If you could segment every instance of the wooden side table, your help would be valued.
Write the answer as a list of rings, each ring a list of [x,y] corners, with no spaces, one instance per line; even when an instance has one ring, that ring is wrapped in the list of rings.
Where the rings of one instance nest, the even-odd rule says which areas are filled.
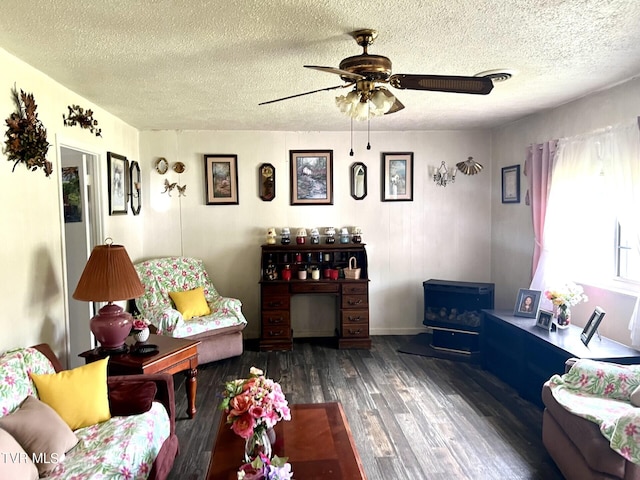
[[[134,355],[129,353],[113,354],[106,353],[97,348],[78,354],[88,363],[110,356],[108,367],[108,375],[114,375],[147,374],[164,373],[174,374],[183,370],[187,378],[185,385],[188,403],[187,412],[189,418],[193,418],[197,412],[195,404],[197,385],[198,350],[199,341],[152,334],[146,343],[158,345],[158,353],[150,355]],[[134,342],[132,338],[127,338],[127,344],[131,346]]]

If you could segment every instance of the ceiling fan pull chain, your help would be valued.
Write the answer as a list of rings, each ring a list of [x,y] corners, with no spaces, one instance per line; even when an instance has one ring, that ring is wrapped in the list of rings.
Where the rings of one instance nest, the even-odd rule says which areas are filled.
[[[368,140],[366,148],[368,150],[372,149],[371,148],[370,143],[370,118],[368,119],[367,132],[367,138]]]
[[[354,156],[353,145],[353,118],[351,118],[351,147],[349,155],[352,156]]]

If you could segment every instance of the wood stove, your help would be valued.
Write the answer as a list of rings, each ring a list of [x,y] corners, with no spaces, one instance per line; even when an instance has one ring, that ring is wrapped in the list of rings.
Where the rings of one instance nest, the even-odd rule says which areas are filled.
[[[432,279],[423,282],[424,296],[424,317],[423,324],[433,331],[431,348],[468,355],[478,353],[480,349],[481,309],[494,309],[494,283],[463,282]]]

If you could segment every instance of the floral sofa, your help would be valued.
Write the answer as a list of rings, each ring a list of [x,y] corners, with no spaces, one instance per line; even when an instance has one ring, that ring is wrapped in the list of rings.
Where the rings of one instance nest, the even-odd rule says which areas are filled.
[[[240,300],[221,296],[213,285],[205,268],[202,260],[188,257],[166,257],[140,262],[134,266],[145,288],[145,293],[135,301],[141,313],[155,328],[158,334],[198,340],[202,343],[198,345],[199,363],[203,364],[239,355],[243,352],[243,340],[242,331],[247,323],[242,313]],[[178,309],[172,298],[172,293],[193,291],[202,287],[207,308],[210,313],[187,318]]]
[[[623,365],[584,359],[570,359],[567,363],[567,371],[563,376],[555,375],[543,385],[542,399],[545,406],[542,431],[543,443],[567,480],[620,479],[629,480],[640,480],[640,399],[640,365]]]
[[[179,449],[176,435],[173,376],[166,374],[119,376],[106,377],[106,361],[103,374],[107,382],[108,402],[111,418],[103,422],[72,430],[54,409],[37,399],[39,391],[34,382],[34,376],[46,376],[63,371],[61,363],[48,345],[42,344],[34,347],[22,348],[6,352],[0,355],[0,442],[0,450],[5,455],[4,462],[0,457],[0,478],[46,478],[52,480],[81,480],[115,478],[136,480],[149,479],[165,479],[171,470]],[[33,405],[40,405],[37,410],[26,410]],[[66,370],[63,375],[75,372]]]

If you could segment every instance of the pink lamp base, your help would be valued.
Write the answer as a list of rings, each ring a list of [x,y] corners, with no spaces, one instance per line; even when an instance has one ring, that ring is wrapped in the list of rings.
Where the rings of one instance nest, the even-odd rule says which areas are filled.
[[[101,349],[108,351],[121,351],[125,349],[125,340],[131,331],[132,323],[132,319],[131,315],[120,307],[110,303],[100,309],[97,315],[90,320],[90,329],[97,340],[100,344]]]

